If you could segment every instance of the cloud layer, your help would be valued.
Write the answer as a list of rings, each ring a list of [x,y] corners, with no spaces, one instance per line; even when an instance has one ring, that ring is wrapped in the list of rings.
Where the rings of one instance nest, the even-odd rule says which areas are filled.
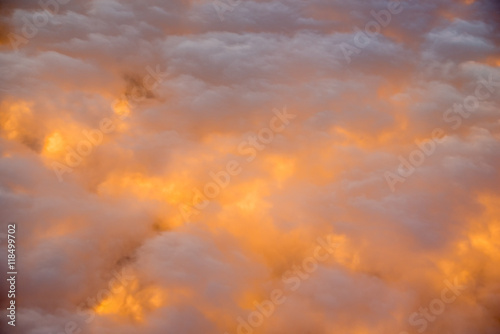
[[[419,333],[494,334],[500,332],[500,173],[500,60],[499,7],[495,1],[347,1],[335,0],[233,1],[177,0],[167,1],[2,1],[0,29],[0,216],[3,223],[17,222],[18,267],[17,325],[6,332],[33,334],[72,333],[246,333],[330,334]],[[333,238],[335,248],[319,261],[317,257],[318,238]],[[7,258],[6,239],[2,239],[1,257]]]

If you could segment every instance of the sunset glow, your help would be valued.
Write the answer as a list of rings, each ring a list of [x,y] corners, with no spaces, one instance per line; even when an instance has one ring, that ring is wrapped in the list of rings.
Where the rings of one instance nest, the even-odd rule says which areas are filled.
[[[40,0],[0,1],[0,62],[2,78],[0,94],[0,254],[4,279],[0,286],[2,310],[0,334],[337,334],[500,334],[500,2],[491,0],[168,0]]]

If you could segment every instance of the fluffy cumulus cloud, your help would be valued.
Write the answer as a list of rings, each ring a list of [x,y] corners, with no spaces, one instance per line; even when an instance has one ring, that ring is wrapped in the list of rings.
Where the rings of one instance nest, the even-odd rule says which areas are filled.
[[[0,163],[1,271],[8,272],[7,224],[16,223],[16,327],[9,323],[9,281],[1,281],[2,333],[44,334],[83,333],[331,334],[412,334],[417,333],[500,334],[500,5],[494,0],[354,0],[174,0],[170,1],[58,0],[0,2]]]

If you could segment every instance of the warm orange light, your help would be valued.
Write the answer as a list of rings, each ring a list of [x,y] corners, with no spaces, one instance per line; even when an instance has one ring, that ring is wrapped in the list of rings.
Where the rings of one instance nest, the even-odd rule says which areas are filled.
[[[121,116],[127,116],[130,114],[130,110],[129,105],[127,101],[123,99],[121,99],[119,100],[113,104],[113,109],[116,115]]]
[[[144,321],[146,313],[163,306],[166,300],[166,295],[165,291],[157,287],[152,286],[144,288],[140,288],[139,281],[136,279],[127,284],[115,286],[110,293],[109,297],[104,300],[94,308],[95,312],[100,315],[115,315],[128,318],[134,321],[140,322]]]
[[[46,138],[45,142],[44,151],[45,151],[49,154],[53,154],[61,152],[64,148],[65,143],[64,142],[62,135],[58,132],[54,132]]]
[[[274,155],[270,155],[272,156],[267,157],[267,161],[270,167],[273,178],[275,180],[282,186],[283,182],[289,178],[294,174],[295,170],[296,163],[294,158],[282,156]]]
[[[22,101],[15,102],[10,104],[4,101],[1,106],[1,110],[7,110],[7,111],[0,120],[0,124],[3,128],[6,133],[8,139],[10,140],[19,138],[20,134],[26,129],[23,129],[23,122],[27,121],[32,115],[31,106],[28,102]]]

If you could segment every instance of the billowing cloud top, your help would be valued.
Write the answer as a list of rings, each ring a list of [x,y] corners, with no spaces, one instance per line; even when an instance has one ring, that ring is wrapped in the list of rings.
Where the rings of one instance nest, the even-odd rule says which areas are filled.
[[[7,296],[11,283],[1,281],[2,333],[51,334],[69,333],[294,334],[410,334],[417,333],[500,334],[500,6],[493,0],[354,1],[332,0],[183,0],[159,1],[66,0],[8,1],[0,4],[0,99],[0,161],[1,271],[8,272],[7,224],[16,223],[16,327],[10,324]]]

